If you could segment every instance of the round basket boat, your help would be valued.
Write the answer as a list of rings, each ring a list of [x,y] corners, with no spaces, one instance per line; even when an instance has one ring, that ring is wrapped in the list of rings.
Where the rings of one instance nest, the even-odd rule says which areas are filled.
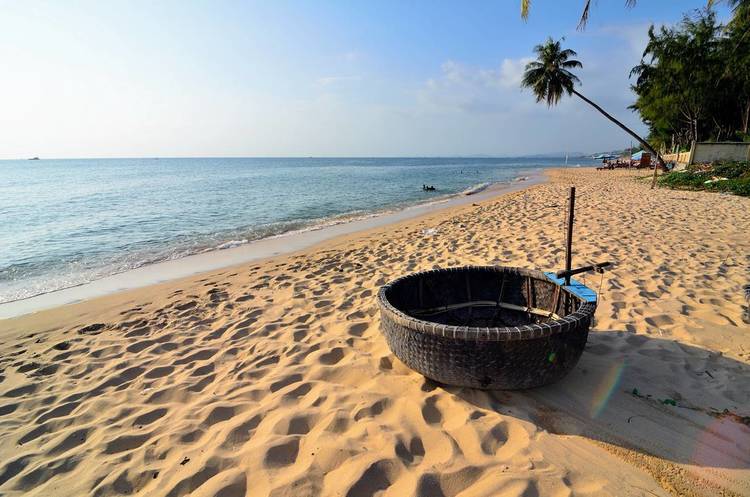
[[[392,352],[410,368],[440,383],[484,389],[523,389],[544,385],[560,379],[576,365],[584,348],[596,306],[596,296],[591,290],[574,281],[567,285],[550,273],[520,268],[487,266],[468,266],[415,273],[398,279],[381,288],[378,299],[381,310],[381,329]]]

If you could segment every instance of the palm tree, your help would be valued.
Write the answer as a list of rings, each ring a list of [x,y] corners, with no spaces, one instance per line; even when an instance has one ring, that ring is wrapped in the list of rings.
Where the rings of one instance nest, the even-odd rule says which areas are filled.
[[[581,62],[571,58],[577,56],[576,52],[570,49],[562,49],[560,41],[555,41],[550,37],[544,44],[535,46],[534,50],[538,60],[530,62],[526,66],[521,86],[532,89],[537,102],[545,101],[549,107],[556,105],[564,94],[575,95],[593,107],[635,139],[657,159],[660,168],[667,170],[663,160],[650,144],[595,103],[577,91],[574,86],[581,83],[579,78],[570,70],[583,67]]]

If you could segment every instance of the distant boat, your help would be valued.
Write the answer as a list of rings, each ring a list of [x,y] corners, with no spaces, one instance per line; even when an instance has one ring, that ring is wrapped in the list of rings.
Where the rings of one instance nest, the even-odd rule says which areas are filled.
[[[30,158],[27,160],[40,160],[39,157],[32,157],[34,158]]]
[[[619,157],[618,155],[614,154],[598,154],[600,155],[596,155],[592,156],[592,159],[597,160],[604,160],[615,159]]]

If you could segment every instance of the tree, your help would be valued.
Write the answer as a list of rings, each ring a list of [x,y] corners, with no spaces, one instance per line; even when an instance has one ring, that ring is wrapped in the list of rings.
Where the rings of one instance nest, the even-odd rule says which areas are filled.
[[[527,63],[521,85],[532,90],[538,102],[545,101],[549,107],[556,105],[564,94],[575,95],[593,107],[635,139],[657,159],[659,167],[666,170],[666,166],[658,153],[649,143],[608,113],[598,105],[577,91],[574,86],[581,83],[579,78],[570,70],[583,67],[581,62],[571,58],[577,56],[576,52],[570,49],[562,49],[560,41],[555,41],[550,37],[544,44],[538,45],[534,48],[538,60]]]
[[[691,16],[686,15],[677,26],[655,29],[652,25],[648,34],[649,39],[640,63],[630,73],[637,78],[632,88],[638,97],[631,107],[639,112],[644,122],[649,126],[652,143],[679,145],[684,149],[691,141],[736,139],[747,135],[747,122],[750,118],[750,36],[746,36],[750,16],[743,14],[745,8],[740,4],[728,26],[724,27],[717,23],[715,15],[710,11],[699,12]]]
[[[750,138],[749,130],[750,122],[750,1],[735,0],[733,17],[726,27],[726,38],[722,48],[727,63],[725,75],[735,81],[735,89],[736,101],[739,105],[740,119],[740,127],[744,140]]]
[[[698,141],[713,130],[713,125],[710,121],[711,107],[717,103],[708,98],[715,94],[721,75],[719,63],[717,35],[719,28],[712,13],[708,12],[693,19],[686,15],[678,28],[662,27],[657,32],[652,25],[648,33],[649,39],[640,64],[632,69],[631,76],[638,76],[633,90],[639,97],[633,107],[640,112],[647,122],[653,122],[653,116],[658,113],[664,113],[663,102],[668,99],[674,110],[667,113],[674,129],[687,130],[688,140]]]

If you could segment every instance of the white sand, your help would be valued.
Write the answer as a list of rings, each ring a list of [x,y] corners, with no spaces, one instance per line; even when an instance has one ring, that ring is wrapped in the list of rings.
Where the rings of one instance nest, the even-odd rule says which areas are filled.
[[[649,189],[626,172],[596,172],[578,169],[554,172],[550,183],[482,202],[340,238],[295,254],[117,294],[0,322],[0,494],[39,496],[116,495],[277,496],[535,496],[750,495],[750,430],[741,417],[750,415],[750,326],[743,321],[743,284],[750,282],[750,199],[705,193]],[[568,184],[578,186],[575,263],[612,259],[619,265],[603,277],[598,317],[579,365],[560,383],[524,392],[486,392],[439,386],[406,368],[389,351],[378,329],[377,288],[399,274],[439,266],[488,263],[549,269],[562,266],[563,209]],[[587,283],[598,289],[600,277],[590,275]]]

